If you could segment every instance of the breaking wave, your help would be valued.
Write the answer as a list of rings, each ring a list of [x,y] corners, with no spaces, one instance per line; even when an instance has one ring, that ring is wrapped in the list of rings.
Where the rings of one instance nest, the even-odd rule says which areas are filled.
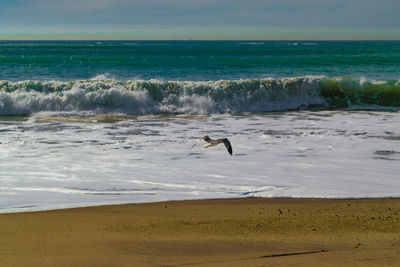
[[[204,82],[147,80],[122,81],[107,79],[96,79],[65,82],[49,81],[24,81],[18,82],[0,81],[0,115],[27,115],[40,112],[90,112],[95,114],[112,113],[121,113],[133,115],[180,113],[187,114],[200,114],[250,112],[260,112],[294,110],[321,109],[335,109],[350,108],[354,106],[368,108],[372,106],[385,107],[400,107],[400,81],[396,80],[382,81],[374,81],[350,78],[332,78],[308,76],[304,77],[273,79],[231,80],[208,81]]]

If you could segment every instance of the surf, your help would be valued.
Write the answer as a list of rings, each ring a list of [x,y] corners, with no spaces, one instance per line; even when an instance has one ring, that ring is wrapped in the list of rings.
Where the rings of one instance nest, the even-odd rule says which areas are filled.
[[[29,115],[42,112],[70,112],[98,114],[118,113],[130,115],[171,114],[211,114],[253,112],[269,112],[295,110],[314,110],[354,108],[360,109],[378,109],[396,108],[400,107],[400,80],[388,80],[380,81],[343,77],[331,78],[323,76],[310,76],[286,78],[247,79],[239,80],[191,81],[131,80],[125,81],[105,78],[100,79],[78,80],[65,82],[57,81],[27,81],[13,82],[5,80],[0,81],[0,116]]]

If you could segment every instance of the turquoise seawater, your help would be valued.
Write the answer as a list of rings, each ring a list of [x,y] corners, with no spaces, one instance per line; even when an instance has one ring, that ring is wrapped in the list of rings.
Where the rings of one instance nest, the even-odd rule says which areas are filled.
[[[151,79],[197,81],[250,79],[293,77],[312,75],[324,75],[330,77],[347,77],[385,80],[400,78],[400,41],[368,41],[346,42],[328,41],[309,42],[299,41],[272,41],[258,42],[236,41],[114,41],[101,42],[91,41],[20,41],[16,42],[2,41],[0,45],[0,79],[12,81],[31,80],[56,80],[65,81],[92,78],[96,76],[106,74],[116,79]]]
[[[123,112],[128,114],[256,112],[301,109],[347,108],[355,105],[359,108],[382,107],[396,108],[400,106],[400,41],[219,41],[1,41],[0,46],[0,115],[23,115],[44,111],[66,112],[73,111],[88,111],[96,113]]]

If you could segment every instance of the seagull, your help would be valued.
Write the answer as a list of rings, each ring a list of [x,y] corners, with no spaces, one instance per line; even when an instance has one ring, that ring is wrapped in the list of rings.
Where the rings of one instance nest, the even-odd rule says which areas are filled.
[[[232,156],[232,147],[230,141],[226,138],[219,139],[215,140],[213,140],[207,135],[201,138],[201,139],[208,143],[205,146],[204,144],[204,148],[206,148],[210,147],[215,146],[221,143],[224,143],[225,146],[231,156]]]

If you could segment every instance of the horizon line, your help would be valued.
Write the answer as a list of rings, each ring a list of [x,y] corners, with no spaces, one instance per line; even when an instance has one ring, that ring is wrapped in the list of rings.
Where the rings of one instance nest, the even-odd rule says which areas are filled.
[[[0,37],[0,42],[5,41],[96,41],[101,42],[124,41],[157,41],[162,42],[185,41],[205,41],[218,42],[231,41],[264,42],[284,41],[286,42],[290,41],[295,42],[303,42],[308,41],[317,42],[325,42],[340,41],[344,42],[351,41],[355,42],[372,41],[382,42],[393,41],[400,41],[400,37],[399,39],[225,39],[221,40],[217,39],[1,39]]]

